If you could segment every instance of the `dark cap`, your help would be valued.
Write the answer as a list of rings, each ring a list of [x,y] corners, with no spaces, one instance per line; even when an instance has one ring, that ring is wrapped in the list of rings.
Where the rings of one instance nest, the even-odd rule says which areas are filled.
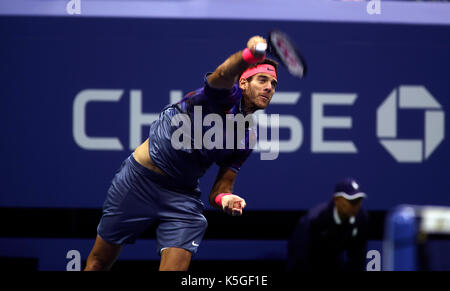
[[[360,198],[365,198],[368,196],[363,192],[361,190],[359,184],[354,178],[345,178],[336,184],[334,192],[334,197],[343,197],[348,200],[352,200]]]

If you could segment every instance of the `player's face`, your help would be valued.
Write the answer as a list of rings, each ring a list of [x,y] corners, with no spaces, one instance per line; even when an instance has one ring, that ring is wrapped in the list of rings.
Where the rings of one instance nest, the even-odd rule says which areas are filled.
[[[360,198],[352,200],[348,200],[343,197],[335,197],[334,200],[337,209],[340,216],[344,216],[342,218],[346,219],[353,216],[356,216],[361,207],[362,202],[362,198]]]
[[[261,73],[254,75],[250,82],[246,82],[243,84],[241,84],[241,87],[247,108],[252,108],[254,112],[259,109],[263,109],[267,107],[271,100],[276,88],[277,82],[275,78],[268,74]]]

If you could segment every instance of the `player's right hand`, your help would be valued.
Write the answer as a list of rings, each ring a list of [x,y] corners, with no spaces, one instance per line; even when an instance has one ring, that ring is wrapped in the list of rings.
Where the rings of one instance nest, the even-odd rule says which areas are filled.
[[[236,195],[232,194],[233,195],[226,195],[221,198],[222,208],[224,212],[230,215],[234,216],[238,216],[242,215],[242,211],[243,209],[246,205],[246,203],[244,199]]]
[[[267,48],[267,43],[266,39],[260,36],[252,36],[247,43],[247,47],[252,53],[255,57],[263,57],[265,53],[261,54],[257,52],[256,51],[255,49],[257,44],[262,43],[266,45]]]

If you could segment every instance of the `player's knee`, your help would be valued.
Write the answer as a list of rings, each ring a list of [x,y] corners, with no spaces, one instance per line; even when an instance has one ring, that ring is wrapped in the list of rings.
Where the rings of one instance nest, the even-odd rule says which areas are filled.
[[[89,260],[88,261],[86,265],[85,271],[105,271],[109,270],[110,266],[110,265],[104,262],[98,258],[94,257]]]
[[[191,258],[191,252],[186,249],[174,247],[163,249],[161,259],[159,271],[184,271],[188,270]]]

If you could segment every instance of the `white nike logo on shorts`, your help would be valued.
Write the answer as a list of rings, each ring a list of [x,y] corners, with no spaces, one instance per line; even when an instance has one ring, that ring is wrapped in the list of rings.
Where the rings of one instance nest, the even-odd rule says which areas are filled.
[[[199,245],[200,244],[196,244],[194,240],[192,243],[193,246],[198,247]]]

